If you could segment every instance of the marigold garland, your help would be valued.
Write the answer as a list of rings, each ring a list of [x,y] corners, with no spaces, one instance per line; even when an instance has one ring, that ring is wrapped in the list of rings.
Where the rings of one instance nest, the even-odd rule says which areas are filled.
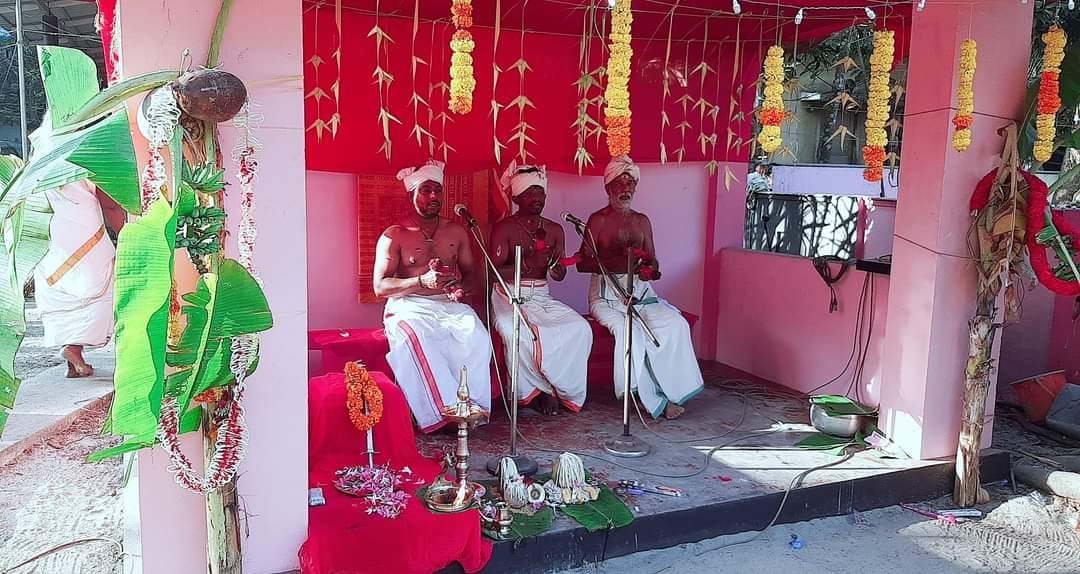
[[[782,96],[783,92],[784,74],[783,59],[784,51],[781,46],[775,45],[769,48],[764,63],[764,71],[765,85],[763,90],[764,94],[764,99],[759,117],[762,127],[758,137],[758,142],[765,153],[771,153],[777,150],[782,143],[781,130],[780,126],[784,119],[785,113]]]
[[[629,155],[631,147],[631,118],[629,89],[630,67],[633,52],[631,46],[631,35],[633,16],[630,8],[632,0],[617,0],[612,12],[612,28],[609,36],[610,42],[610,52],[607,67],[607,83],[605,91],[605,104],[604,115],[609,152],[612,157]]]
[[[953,136],[953,147],[959,152],[966,151],[971,144],[972,136],[970,128],[973,122],[974,103],[973,82],[976,66],[976,59],[977,49],[975,40],[970,38],[962,41],[960,48],[959,63],[959,80],[957,96],[957,111],[953,119],[955,130]]]
[[[1042,35],[1044,46],[1043,64],[1038,95],[1036,125],[1037,135],[1033,150],[1034,158],[1041,163],[1049,160],[1054,150],[1054,143],[1056,136],[1055,116],[1061,105],[1059,90],[1060,66],[1064,58],[1064,50],[1067,40],[1065,32],[1059,27],[1055,25]]]
[[[451,39],[450,46],[452,51],[450,71],[450,97],[449,106],[452,112],[462,115],[467,114],[472,110],[473,93],[476,85],[473,67],[473,59],[471,54],[475,48],[475,43],[471,34],[467,29],[473,24],[471,0],[453,0],[451,9],[453,22],[456,30]]]
[[[361,432],[366,432],[374,427],[381,420],[383,413],[383,396],[378,386],[371,377],[366,368],[358,363],[348,363],[345,368],[345,378],[347,390],[347,407],[351,423]]]
[[[874,47],[870,60],[870,73],[867,108],[866,131],[866,144],[863,149],[864,165],[864,179],[871,182],[881,181],[883,175],[883,167],[886,156],[885,149],[888,143],[885,126],[889,118],[889,106],[890,94],[889,83],[894,57],[894,32],[889,30],[881,30],[874,33]]]

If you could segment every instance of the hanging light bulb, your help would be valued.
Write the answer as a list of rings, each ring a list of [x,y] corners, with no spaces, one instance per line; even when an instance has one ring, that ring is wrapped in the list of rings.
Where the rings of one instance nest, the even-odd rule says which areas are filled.
[[[1068,9],[1071,10],[1075,9],[1075,0],[1069,0],[1068,3]]]
[[[741,14],[742,10],[741,6],[738,0],[733,0],[732,5],[732,10],[735,15]]]
[[[802,22],[804,18],[804,9],[800,8],[797,13],[794,20],[795,25],[800,25]]]
[[[916,7],[916,10],[920,12],[924,10],[926,4],[926,0],[919,0]]]
[[[865,7],[865,11],[867,16],[869,20],[874,21],[876,18],[876,13],[869,7]]]

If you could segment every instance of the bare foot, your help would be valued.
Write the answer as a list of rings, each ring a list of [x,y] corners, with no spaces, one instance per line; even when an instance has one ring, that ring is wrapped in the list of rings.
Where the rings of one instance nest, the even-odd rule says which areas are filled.
[[[81,378],[93,375],[93,367],[84,360],[82,353],[82,347],[75,345],[68,345],[61,348],[60,356],[67,362],[68,366],[66,378]]]
[[[557,415],[559,412],[559,401],[553,396],[545,393],[541,393],[540,396],[535,399],[531,405],[535,410],[544,415]]]
[[[681,416],[685,413],[685,408],[675,404],[669,402],[665,408],[664,415],[666,419],[671,420],[675,419]]]

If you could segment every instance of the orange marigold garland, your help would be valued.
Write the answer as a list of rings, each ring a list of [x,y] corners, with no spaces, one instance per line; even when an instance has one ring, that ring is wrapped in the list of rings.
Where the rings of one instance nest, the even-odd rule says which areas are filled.
[[[605,90],[605,104],[604,115],[608,148],[612,157],[629,155],[631,147],[631,117],[629,87],[630,69],[632,56],[631,35],[633,19],[630,0],[617,0],[611,12],[612,24],[610,35],[610,52],[607,67],[607,84]]]
[[[783,60],[784,51],[781,46],[776,45],[769,47],[764,63],[764,98],[759,116],[762,127],[758,137],[758,142],[765,153],[772,153],[778,149],[782,143],[781,126],[785,116],[783,98],[784,69]]]
[[[381,420],[383,413],[383,394],[364,366],[358,363],[348,363],[345,368],[347,395],[347,407],[350,419],[354,426],[361,432],[366,432],[374,427]]]
[[[870,60],[870,72],[866,127],[866,144],[863,149],[864,168],[864,179],[871,182],[876,182],[882,179],[888,139],[885,128],[889,118],[889,106],[890,94],[889,83],[894,57],[894,32],[889,30],[881,30],[874,33],[874,47]]]
[[[1059,93],[1060,66],[1064,58],[1064,50],[1067,40],[1065,32],[1055,24],[1042,37],[1044,48],[1043,65],[1038,93],[1036,125],[1037,135],[1033,150],[1034,158],[1041,163],[1049,160],[1054,150],[1054,142],[1056,138],[1056,115],[1061,106],[1061,101]]]
[[[471,0],[454,0],[451,7],[452,21],[456,29],[450,41],[450,47],[452,51],[450,71],[451,78],[449,108],[455,113],[462,115],[467,114],[472,110],[473,94],[476,84],[474,74],[472,53],[475,48],[475,42],[468,29],[473,24]]]
[[[976,66],[976,40],[968,38],[961,43],[959,59],[959,81],[957,95],[957,110],[953,120],[955,128],[953,136],[953,147],[960,152],[966,151],[971,144],[972,134],[970,128],[973,122],[974,105],[973,82]]]

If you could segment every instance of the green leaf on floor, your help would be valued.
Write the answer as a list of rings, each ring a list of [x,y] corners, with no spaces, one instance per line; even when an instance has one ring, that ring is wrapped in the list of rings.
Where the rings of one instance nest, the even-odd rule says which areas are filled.
[[[822,433],[814,433],[797,442],[794,446],[801,449],[819,451],[838,456],[842,454],[847,447],[856,444],[856,439],[836,437]]]
[[[586,503],[561,507],[560,511],[574,520],[591,532],[605,530],[627,526],[634,520],[633,514],[623,501],[605,484],[599,484],[600,494],[597,500]]]
[[[820,407],[830,416],[861,415],[871,415],[876,413],[876,408],[862,405],[847,397],[842,395],[816,395],[809,398],[811,403]]]

